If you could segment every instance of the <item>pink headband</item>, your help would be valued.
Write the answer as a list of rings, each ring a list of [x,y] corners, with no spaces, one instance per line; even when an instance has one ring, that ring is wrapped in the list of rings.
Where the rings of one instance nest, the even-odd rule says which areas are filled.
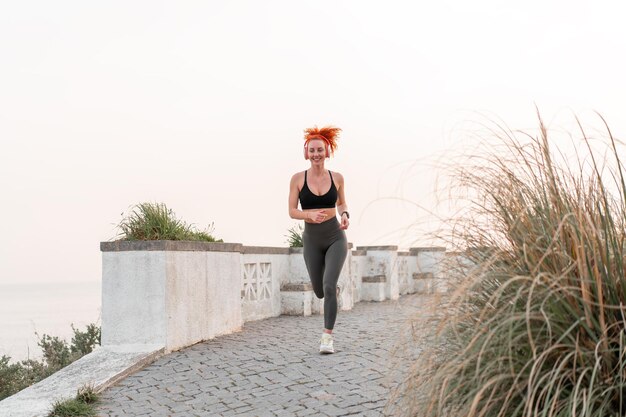
[[[318,139],[322,140],[327,144],[325,145],[330,146],[330,142],[324,136],[320,135],[312,135],[306,139],[305,144],[304,146],[306,147],[311,140]]]

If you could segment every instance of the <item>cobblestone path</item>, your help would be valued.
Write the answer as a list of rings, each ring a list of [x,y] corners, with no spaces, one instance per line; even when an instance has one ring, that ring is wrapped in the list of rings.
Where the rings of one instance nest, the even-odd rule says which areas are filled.
[[[167,355],[105,391],[98,411],[100,416],[313,416],[375,416],[384,415],[384,407],[390,395],[390,388],[398,378],[390,376],[390,354],[409,317],[423,309],[426,296],[408,295],[394,301],[357,303],[352,311],[340,311],[335,326],[335,355],[322,355],[318,353],[323,317],[319,316],[302,317],[284,316],[246,323],[243,331],[213,339]]]

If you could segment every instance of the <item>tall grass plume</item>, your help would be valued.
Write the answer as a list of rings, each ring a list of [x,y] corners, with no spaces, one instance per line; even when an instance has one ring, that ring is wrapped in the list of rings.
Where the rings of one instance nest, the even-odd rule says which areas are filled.
[[[499,136],[506,149],[505,153],[487,149],[479,170],[461,166],[455,173],[458,185],[472,196],[472,205],[464,219],[454,224],[453,238],[462,244],[462,257],[466,263],[453,292],[442,297],[433,314],[439,319],[435,331],[424,339],[422,330],[415,333],[413,344],[420,348],[390,406],[392,414],[431,417],[575,417],[605,417],[626,415],[626,188],[620,145],[602,118],[607,133],[604,150],[600,151],[579,123],[585,157],[580,152],[573,163],[551,148],[548,130],[540,118],[538,135],[516,134],[502,130]]]

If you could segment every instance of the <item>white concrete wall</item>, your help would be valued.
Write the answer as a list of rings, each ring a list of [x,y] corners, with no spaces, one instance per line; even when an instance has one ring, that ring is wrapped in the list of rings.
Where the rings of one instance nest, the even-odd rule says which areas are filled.
[[[425,273],[415,273],[413,276],[413,282],[414,292],[420,294],[430,294],[434,293],[434,279],[432,273],[429,272]]]
[[[208,244],[204,242],[160,242],[107,242],[103,244],[103,271],[102,346],[147,344],[161,346],[168,352],[223,334],[240,330],[243,324],[240,298],[241,272],[239,244]],[[161,247],[168,250],[153,250]]]
[[[408,265],[412,262],[416,262],[415,261],[414,257],[410,256],[408,252],[397,252],[398,256],[397,257],[398,281],[399,289],[399,295],[405,295],[411,293],[413,288],[412,277],[409,273],[410,266]]]
[[[240,293],[242,314],[245,322],[281,315],[281,282],[288,275],[289,267],[289,254],[256,253],[244,253],[241,257],[241,274]]]
[[[102,283],[102,346],[129,344],[150,344],[165,347],[167,331],[166,292],[166,255],[164,251],[129,251],[127,252],[103,252],[102,265],[103,270]]]
[[[385,287],[384,282],[378,283],[372,283],[365,282],[362,284],[361,301],[376,301],[378,302],[386,300]]]
[[[223,334],[239,330],[245,321],[277,316],[281,314],[323,314],[323,301],[313,295],[301,249],[245,247],[239,244],[155,241],[151,242],[103,242],[102,346],[137,345],[162,346],[168,352]],[[433,274],[436,291],[448,291],[449,283],[443,275],[445,254],[445,248],[412,248],[409,254],[398,252],[395,246],[370,247],[349,251],[338,282],[342,289],[340,300],[341,309],[350,310],[359,300],[378,301],[398,298],[400,294],[427,290],[421,286],[433,287],[429,282],[413,280],[413,273],[429,272]],[[363,277],[369,277],[369,282],[363,282]]]
[[[445,265],[447,286],[448,291],[455,290],[460,282],[464,281],[468,276],[475,273],[476,265],[468,259],[464,252],[445,252]]]
[[[281,310],[282,314],[308,316],[312,314],[320,314],[319,302],[313,291],[303,254],[303,248],[289,248],[288,263],[288,268],[287,273],[281,279],[281,289],[285,288],[281,293]]]
[[[341,288],[340,296],[338,302],[341,310],[351,310],[354,306],[355,302],[354,291],[354,287],[355,287],[353,274],[351,273],[352,265],[352,251],[349,249],[338,280],[338,284]]]
[[[449,288],[447,276],[445,275],[446,267],[446,255],[445,248],[441,247],[427,247],[423,248],[411,248],[409,252],[417,257],[418,272],[429,272],[433,274],[434,283],[433,284],[433,290],[438,293],[447,292]]]
[[[57,397],[74,392],[87,381],[101,387],[119,380],[121,374],[133,371],[139,364],[174,350],[240,329],[244,321],[280,315],[282,305],[288,309],[290,305],[303,314],[323,313],[323,300],[312,297],[312,290],[294,290],[281,292],[281,284],[310,284],[301,251],[284,248],[243,247],[239,244],[220,243],[151,241],[147,242],[102,242],[102,347],[50,377],[3,401],[0,413],[19,416],[43,416]],[[446,262],[460,265],[460,277],[474,267],[463,254],[446,254],[443,248],[412,248],[409,257],[398,253],[395,247],[369,247],[349,252],[338,282],[343,286],[341,299],[342,309],[349,309],[360,300],[380,301],[397,298],[396,293],[412,292],[405,278],[419,272],[430,278],[418,279],[412,289],[424,290],[433,279],[438,280],[438,290],[448,290],[455,280],[442,275]],[[368,282],[362,282],[364,276],[369,277]]]
[[[313,300],[315,296],[312,290],[307,290],[303,291],[281,291],[281,314],[309,316],[313,313]]]
[[[169,251],[167,255],[167,310],[168,314],[167,333],[167,350],[175,350],[220,335],[230,333],[241,328],[243,324],[241,310],[239,285],[240,257],[238,252],[185,252]]]
[[[310,281],[303,254],[303,248],[290,248],[289,259],[289,264],[288,273],[281,277],[281,284],[291,283],[290,284],[310,283]]]
[[[385,299],[395,300],[399,298],[400,291],[398,279],[398,263],[397,246],[363,246],[356,249],[367,250],[367,263],[365,276],[373,276],[384,275],[386,278],[384,286],[384,295]]]
[[[169,350],[174,350],[202,340],[209,339],[209,323],[214,304],[209,302],[208,295],[209,287],[207,273],[210,267],[207,252],[179,252],[167,251],[166,256],[166,290],[167,334],[166,345]],[[211,287],[216,284],[212,282]]]
[[[408,293],[411,294],[416,293],[417,291],[415,280],[413,278],[415,273],[418,272],[417,257],[416,255],[409,252],[409,256],[407,256],[407,273],[408,277],[407,278],[409,282],[408,285]]]
[[[354,303],[360,302],[362,298],[362,278],[364,274],[365,269],[367,260],[366,251],[360,250],[353,250],[351,258],[351,269],[350,273],[352,274],[353,290]]]

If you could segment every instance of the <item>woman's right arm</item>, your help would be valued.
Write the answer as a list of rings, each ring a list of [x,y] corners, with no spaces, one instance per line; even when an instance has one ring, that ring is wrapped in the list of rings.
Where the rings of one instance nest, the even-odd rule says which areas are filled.
[[[289,200],[289,216],[294,219],[302,220],[309,219],[310,214],[306,212],[302,211],[298,209],[298,197],[299,193],[298,184],[298,174],[294,174],[291,179],[290,185]]]

